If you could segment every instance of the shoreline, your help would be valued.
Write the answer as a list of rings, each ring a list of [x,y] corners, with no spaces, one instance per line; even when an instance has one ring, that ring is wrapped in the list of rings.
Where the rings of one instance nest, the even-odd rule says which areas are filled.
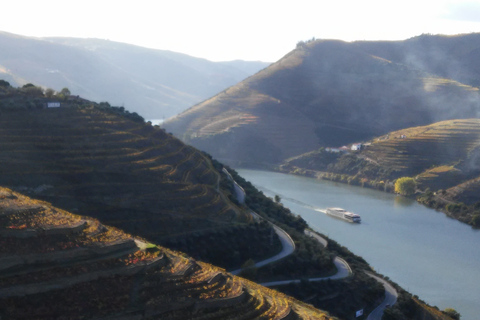
[[[371,180],[364,178],[362,178],[359,183],[352,175],[305,169],[297,167],[293,167],[292,170],[276,166],[272,166],[268,168],[262,168],[258,170],[264,170],[281,173],[288,174],[321,180],[336,182],[358,187],[372,189],[383,192],[394,194],[394,183],[389,181],[385,182],[381,181]],[[476,225],[472,222],[473,218],[471,217],[464,217],[459,214],[457,215],[448,211],[446,207],[449,203],[455,206],[461,206],[465,204],[457,202],[449,202],[434,194],[428,195],[424,193],[416,193],[410,197],[406,196],[401,196],[414,200],[418,203],[423,205],[428,208],[433,209],[444,214],[448,217],[470,226],[474,229],[480,229],[480,225]],[[245,167],[245,169],[259,169],[257,168],[251,168]],[[467,205],[468,210],[472,210]]]

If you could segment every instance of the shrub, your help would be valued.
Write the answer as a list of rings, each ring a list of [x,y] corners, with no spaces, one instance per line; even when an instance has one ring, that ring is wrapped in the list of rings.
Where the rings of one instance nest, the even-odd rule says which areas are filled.
[[[410,195],[414,193],[415,193],[416,183],[414,179],[410,177],[402,177],[398,179],[397,180],[395,184],[395,192],[400,194],[403,195]]]

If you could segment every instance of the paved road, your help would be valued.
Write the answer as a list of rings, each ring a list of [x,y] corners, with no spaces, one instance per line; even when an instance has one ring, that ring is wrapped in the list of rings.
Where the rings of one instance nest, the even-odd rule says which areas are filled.
[[[306,235],[314,238],[325,248],[328,246],[328,242],[327,240],[316,233],[307,229],[304,232]]]
[[[398,295],[397,291],[385,280],[369,272],[365,271],[367,275],[382,283],[385,289],[385,299],[375,310],[371,312],[367,318],[367,320],[381,320],[386,307],[394,305],[397,301]],[[273,257],[256,263],[254,267],[261,267],[270,263],[280,260],[293,253],[295,249],[295,244],[289,235],[282,229],[270,222],[279,238],[282,245],[282,251]],[[334,275],[326,277],[311,278],[307,281],[324,281],[329,279],[336,280],[346,278],[352,274],[352,270],[346,261],[339,257],[334,257],[334,263],[337,269],[337,273]],[[244,203],[245,197],[245,192],[233,179],[225,168],[224,171],[234,183],[234,187],[237,199],[240,203]],[[276,281],[272,282],[260,283],[262,285],[267,287],[272,286],[286,285],[292,283],[300,283],[302,279],[294,279],[292,280]],[[328,245],[328,241],[313,231],[305,230],[305,235],[315,238],[325,249]],[[257,213],[251,212],[252,216],[257,220],[262,219]],[[235,275],[240,274],[241,268],[230,272]]]
[[[381,320],[385,309],[387,306],[391,306],[395,304],[397,300],[398,296],[396,289],[383,279],[369,272],[365,271],[366,274],[381,283],[382,283],[385,289],[385,298],[383,302],[374,310],[370,314],[367,318],[367,320]]]
[[[281,252],[274,256],[270,258],[255,263],[255,267],[259,268],[266,265],[282,259],[293,253],[295,250],[295,246],[294,242],[288,234],[288,233],[279,227],[271,223],[274,230],[278,236],[282,246]],[[229,272],[236,275],[240,273],[242,269],[235,270]],[[262,219],[259,215],[253,212],[252,211],[252,215],[257,219]]]
[[[334,280],[342,279],[347,277],[351,275],[352,273],[351,269],[347,262],[341,258],[335,256],[334,263],[337,268],[337,273],[331,276],[314,278],[310,278],[307,280],[311,282],[314,281],[324,281],[329,279]],[[268,287],[273,286],[286,285],[292,283],[300,283],[302,279],[296,279],[292,280],[288,280],[262,283],[259,284]]]

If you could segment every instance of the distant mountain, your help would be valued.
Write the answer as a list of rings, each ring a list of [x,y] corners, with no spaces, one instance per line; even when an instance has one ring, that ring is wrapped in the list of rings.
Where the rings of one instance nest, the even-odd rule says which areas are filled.
[[[97,39],[57,38],[33,38],[0,32],[0,79],[4,79],[17,86],[32,83],[60,91],[65,85],[72,93],[97,102],[107,101],[117,106],[123,106],[149,119],[168,118],[240,81],[268,65],[270,63],[241,61],[223,62],[213,62],[179,53],[145,48],[127,44]]]
[[[478,88],[433,74],[429,69],[420,69],[418,65],[409,64],[405,61],[396,62],[382,56],[380,51],[373,55],[366,43],[349,43],[332,40],[320,40],[299,44],[296,49],[274,64],[238,84],[174,117],[164,124],[165,129],[200,149],[205,150],[220,160],[231,164],[253,166],[269,166],[280,163],[287,158],[324,147],[332,147],[363,140],[402,128],[427,124],[447,119],[479,117],[480,113],[480,97]],[[455,65],[455,61],[451,56],[442,62],[446,65]],[[480,38],[476,43],[480,47]]]

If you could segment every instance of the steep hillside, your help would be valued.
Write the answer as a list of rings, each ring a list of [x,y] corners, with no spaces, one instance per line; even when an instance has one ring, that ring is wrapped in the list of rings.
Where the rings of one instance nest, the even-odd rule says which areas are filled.
[[[369,184],[382,190],[392,188],[394,179],[404,176],[415,177],[419,189],[423,191],[430,190],[421,197],[421,201],[431,206],[441,208],[453,203],[465,203],[457,208],[451,206],[447,208],[448,213],[465,222],[478,226],[480,221],[476,222],[476,216],[480,214],[478,204],[480,200],[479,186],[480,168],[480,119],[458,119],[435,123],[431,125],[415,127],[395,131],[372,140],[360,151],[340,152],[329,152],[323,149],[316,152],[312,152],[289,159],[281,165],[281,169],[288,172],[305,173],[316,176],[343,181],[352,184]],[[439,193],[434,196],[433,191]],[[330,172],[337,176],[329,175]]]
[[[453,79],[472,86],[480,87],[480,63],[478,59],[480,52],[480,33],[472,33],[451,36],[439,35],[430,35],[426,34],[403,41],[359,41],[354,43],[355,47],[371,54],[399,63],[432,73],[446,78]]]
[[[144,122],[139,116],[108,105],[99,105],[83,100],[63,101],[60,108],[39,109],[50,99],[42,97],[32,97],[20,90],[11,88],[2,94],[0,89],[0,157],[2,164],[0,171],[0,183],[4,185],[51,202],[55,205],[73,212],[98,218],[103,222],[147,238],[158,243],[177,240],[182,249],[189,252],[195,257],[227,267],[238,266],[250,258],[255,259],[275,254],[278,249],[278,240],[271,243],[271,227],[267,224],[255,223],[249,213],[233,203],[231,183],[214,166],[208,157],[158,128]],[[198,245],[207,245],[227,252],[221,255],[216,250],[198,250]],[[252,236],[245,241],[236,241],[247,232]]]
[[[352,274],[335,281],[323,281],[313,286],[303,281],[293,290],[299,299],[308,299],[317,306],[325,305],[330,313],[341,318],[351,318],[359,308],[368,313],[377,307],[385,293],[383,287],[363,271],[373,271],[364,260],[331,240],[328,249],[305,233],[306,222],[286,208],[266,197],[234,172],[228,173],[221,164],[166,133],[157,126],[152,126],[136,114],[104,103],[99,105],[77,97],[45,97],[40,88],[32,86],[15,89],[3,81],[0,85],[0,143],[0,183],[36,198],[49,201],[60,209],[46,208],[47,204],[27,199],[19,194],[5,191],[5,219],[1,221],[0,228],[9,229],[0,234],[9,240],[0,240],[0,247],[4,245],[8,260],[1,260],[0,281],[6,277],[7,291],[29,293],[23,297],[8,297],[1,301],[0,313],[8,309],[7,318],[19,319],[38,313],[49,319],[61,314],[73,314],[72,310],[91,309],[87,317],[104,318],[113,313],[113,319],[127,313],[130,318],[142,318],[137,312],[144,312],[146,317],[189,319],[194,317],[221,319],[233,313],[238,317],[256,317],[265,312],[265,318],[284,319],[316,319],[321,316],[309,307],[305,309],[294,307],[288,301],[262,296],[260,287],[245,298],[233,280],[221,270],[177,255],[164,249],[155,250],[153,245],[140,245],[140,251],[119,230],[99,225],[108,222],[150,242],[159,242],[230,270],[247,262],[263,260],[277,254],[283,246],[269,221],[284,229],[282,239],[292,244],[293,252],[279,261],[261,268],[243,269],[243,275],[257,281],[287,280],[324,277],[337,273],[333,258],[339,256],[347,260]],[[74,251],[74,262],[62,253],[57,257],[56,250],[81,249],[91,244],[92,240],[107,243],[107,248],[89,247],[90,251]],[[159,258],[162,254],[161,271],[156,270],[156,259],[151,269],[136,268],[137,263]],[[232,308],[218,310],[217,300],[205,304],[197,299],[210,298],[229,298],[220,302]],[[231,179],[236,180],[243,188],[244,201],[238,200],[238,187]],[[124,273],[122,263],[134,267],[135,276]],[[125,253],[123,249],[134,254],[121,261],[113,259]],[[407,309],[400,305],[394,309],[397,315],[407,314]],[[53,99],[61,107],[45,108]],[[65,213],[65,209],[81,214],[81,218]],[[177,296],[178,290],[188,292],[189,297]],[[108,262],[97,255],[108,252]],[[99,217],[99,222],[92,222],[87,216]],[[22,240],[22,236],[31,236],[36,241]],[[66,238],[58,237],[58,232],[69,233]],[[20,255],[20,260],[9,257],[15,252]],[[411,301],[411,294],[404,293],[405,301]],[[205,307],[216,314],[203,314]],[[180,275],[191,277],[184,280],[178,280]],[[291,290],[293,286],[283,286],[282,290]],[[47,308],[61,304],[55,311]],[[204,271],[211,267],[214,274]],[[198,280],[202,287],[193,285]],[[248,288],[257,288],[249,282]],[[78,298],[93,297],[87,301]]]
[[[131,236],[117,229],[106,226],[91,218],[75,215],[54,207],[47,203],[32,199],[0,186],[0,318],[5,319],[203,319],[332,319],[328,314],[280,293],[228,274],[222,269],[197,261],[184,255]]]
[[[480,101],[478,89],[452,80],[439,77],[403,64],[399,64],[361,50],[355,44],[329,40],[321,40],[301,44],[283,58],[257,74],[171,119],[165,125],[166,130],[197,147],[210,153],[220,160],[238,165],[260,166],[276,164],[286,159],[321,147],[338,146],[367,139],[406,127],[421,125],[448,119],[477,117],[480,110]]]
[[[149,119],[168,118],[240,81],[268,65],[268,63],[256,62],[232,62],[218,63],[169,51],[155,50],[99,39],[51,38],[31,38],[0,32],[0,76],[15,85],[23,85],[30,82],[46,87],[57,88],[68,87],[73,93],[94,101],[108,101],[116,105],[122,105]]]

